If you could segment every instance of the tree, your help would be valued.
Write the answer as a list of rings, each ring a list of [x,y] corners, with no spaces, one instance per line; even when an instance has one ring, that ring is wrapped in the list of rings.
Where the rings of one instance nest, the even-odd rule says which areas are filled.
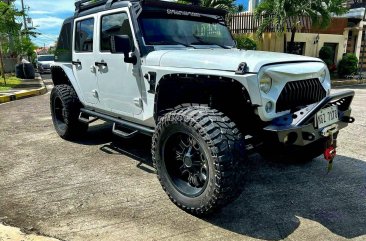
[[[263,22],[259,27],[257,31],[258,38],[259,36],[260,38],[267,28],[273,26],[276,33],[283,33],[288,31],[287,26],[287,21],[291,18],[294,23],[290,26],[291,35],[291,39],[288,52],[293,53],[295,41],[295,36],[297,29],[301,27],[300,17],[305,16],[309,17],[314,25],[323,28],[328,27],[331,22],[332,14],[339,15],[346,13],[348,9],[342,6],[345,0],[311,0],[307,1],[301,0],[265,0],[259,4],[255,11],[255,15],[258,19],[263,17]]]
[[[15,17],[19,16],[23,16],[24,13],[16,10],[12,4],[8,4],[4,2],[1,1],[0,4],[0,63],[1,61],[0,67],[2,78],[4,79],[5,85],[6,83],[4,65],[3,54],[3,50],[5,39],[9,36],[18,36],[18,34],[21,28],[21,25],[15,22]]]
[[[17,56],[21,54],[24,54],[31,58],[34,54],[35,46],[31,41],[30,36],[36,37],[39,33],[33,28],[22,29],[22,24],[16,22],[15,19],[18,17],[22,17],[26,15],[23,11],[18,11],[14,6],[11,0],[6,3],[0,0],[0,71],[6,85],[3,56],[4,58],[4,53],[10,55]]]
[[[257,48],[257,44],[254,39],[244,34],[237,34],[233,36],[235,40],[237,43],[237,48],[247,50],[256,50]]]
[[[19,44],[19,48],[21,51],[21,53],[27,56],[32,63],[33,58],[34,60],[36,56],[35,51],[37,48],[37,47],[31,40],[29,36],[23,35]]]

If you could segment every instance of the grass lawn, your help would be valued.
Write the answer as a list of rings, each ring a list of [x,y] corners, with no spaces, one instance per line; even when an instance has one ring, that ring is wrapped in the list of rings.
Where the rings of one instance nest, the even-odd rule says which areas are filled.
[[[14,87],[20,84],[21,84],[21,80],[12,75],[6,75],[6,85],[4,84],[4,80],[0,75],[0,91],[4,91],[9,90]]]

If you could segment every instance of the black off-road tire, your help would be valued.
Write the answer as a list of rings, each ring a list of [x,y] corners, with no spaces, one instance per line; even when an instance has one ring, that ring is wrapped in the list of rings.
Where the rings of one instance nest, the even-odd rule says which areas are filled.
[[[153,164],[157,171],[157,175],[162,187],[174,204],[185,211],[194,215],[200,216],[208,214],[228,204],[239,196],[242,190],[243,185],[243,173],[244,169],[243,165],[246,159],[245,150],[244,139],[234,123],[222,113],[209,107],[195,106],[185,106],[168,113],[161,118],[157,126],[152,142],[152,152]],[[208,177],[205,185],[199,194],[192,195],[188,195],[179,189],[169,173],[167,168],[172,160],[166,160],[166,154],[169,150],[165,151],[165,147],[171,138],[178,133],[185,133],[193,139],[202,147],[202,152],[208,164]]]
[[[75,140],[80,138],[84,134],[85,134],[88,128],[88,124],[83,123],[79,121],[79,116],[80,112],[81,104],[75,91],[71,86],[67,85],[56,85],[52,90],[50,100],[50,104],[53,123],[57,133],[62,138],[66,140]]]

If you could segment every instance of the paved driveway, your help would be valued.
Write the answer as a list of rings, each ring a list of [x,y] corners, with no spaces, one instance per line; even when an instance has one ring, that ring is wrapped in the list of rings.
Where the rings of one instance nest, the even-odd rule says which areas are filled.
[[[201,239],[214,240],[251,240],[255,239],[268,240],[341,240],[345,239],[366,240],[366,87],[354,88],[357,93],[353,106],[356,122],[341,133],[339,140],[339,156],[335,159],[334,169],[330,174],[326,174],[326,162],[319,158],[308,164],[290,165],[271,163],[256,155],[250,157],[250,173],[247,177],[246,189],[238,200],[218,213],[204,219],[199,219],[187,214],[174,206],[162,190],[151,166],[150,149],[150,139],[141,135],[129,141],[119,139],[111,135],[111,126],[98,122],[93,124],[86,139],[79,143],[66,142],[58,137],[53,129],[49,108],[49,94],[0,105],[0,221],[29,232],[34,232],[64,240],[193,240]]]

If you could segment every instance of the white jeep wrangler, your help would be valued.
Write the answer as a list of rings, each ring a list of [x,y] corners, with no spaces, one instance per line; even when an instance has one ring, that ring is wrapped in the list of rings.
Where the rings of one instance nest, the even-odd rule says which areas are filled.
[[[152,136],[152,160],[162,187],[175,204],[186,211],[196,215],[204,215],[227,204],[240,194],[245,160],[249,150],[256,150],[267,156],[279,156],[296,161],[309,160],[323,153],[330,162],[334,157],[338,131],[353,122],[350,106],[354,95],[352,91],[330,95],[330,75],[326,66],[320,59],[301,56],[257,51],[238,50],[225,22],[226,11],[168,2],[143,0],[112,0],[92,1],[80,0],[75,3],[76,9],[74,17],[65,20],[59,39],[52,71],[52,78],[55,86],[51,94],[51,110],[55,129],[62,138],[69,140],[81,137],[88,129],[88,124],[98,119],[113,123],[113,133],[124,138],[130,138],[139,133]]]

